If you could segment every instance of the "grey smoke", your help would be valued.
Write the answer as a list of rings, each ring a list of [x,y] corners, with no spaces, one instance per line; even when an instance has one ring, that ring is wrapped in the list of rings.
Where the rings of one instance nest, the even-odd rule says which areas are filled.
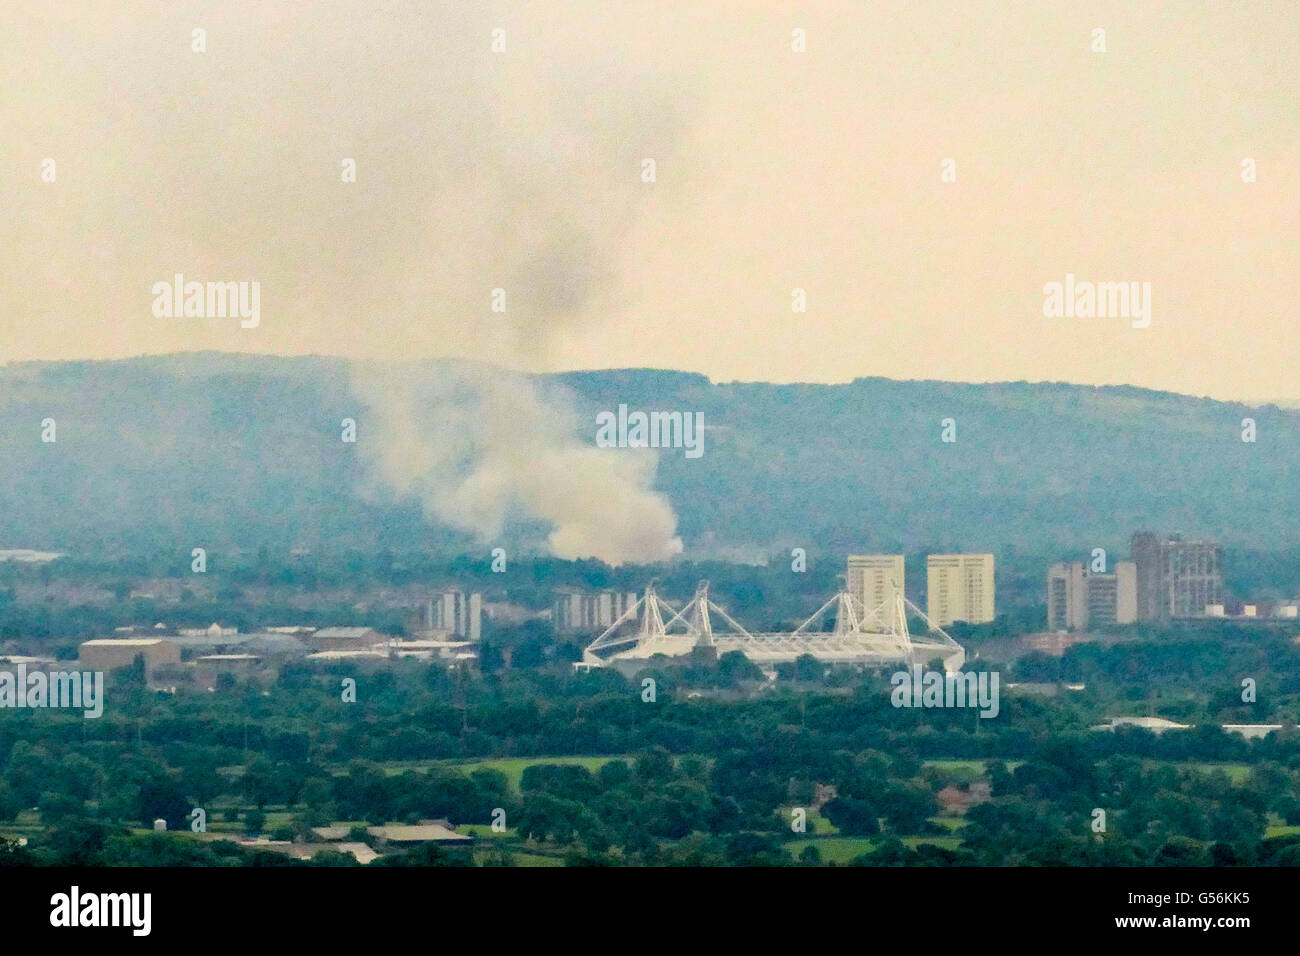
[[[365,418],[369,432],[359,441],[376,479],[399,494],[417,497],[429,516],[495,543],[515,508],[552,526],[548,542],[551,553],[564,558],[597,557],[611,563],[660,561],[682,551],[675,533],[676,519],[666,499],[650,489],[655,459],[637,451],[595,448],[575,438],[576,421],[556,396],[543,397],[528,378],[502,370],[464,365],[430,376],[423,366],[383,364],[360,367],[354,372],[354,384],[369,403]]]
[[[675,193],[639,181],[643,156],[673,168],[685,83],[663,64],[638,75],[618,49],[592,42],[586,14],[558,18],[542,4],[447,1],[363,4],[342,0],[282,4],[106,1],[88,5],[47,5],[9,17],[0,33],[0,55],[20,95],[0,96],[0,209],[0,323],[40,324],[44,337],[108,342],[121,354],[157,351],[162,341],[193,350],[308,352],[341,351],[354,358],[490,355],[502,366],[538,371],[555,368],[564,342],[620,308],[618,251],[643,202],[669,203]],[[457,386],[481,395],[476,413],[466,414],[444,394],[359,375],[354,385],[370,419],[359,421],[360,443],[375,479],[420,496],[431,518],[491,533],[512,506],[552,523],[555,552],[618,559],[667,557],[679,549],[669,508],[652,490],[652,462],[592,458],[563,409],[534,392],[527,378],[481,376]],[[200,281],[235,279],[261,282],[261,324],[254,330],[233,322],[164,320],[151,315],[151,287],[179,272]],[[431,435],[474,459],[459,472],[443,467],[442,451],[371,445]],[[41,156],[58,157],[58,184],[34,182]],[[490,312],[491,289],[507,290],[508,312]],[[191,51],[191,29],[207,30],[207,52]],[[492,31],[507,30],[507,53],[491,51]],[[356,160],[356,183],[340,180],[343,159]],[[526,436],[516,428],[520,416],[534,424]]]
[[[670,157],[678,112],[658,81],[630,75],[621,63],[559,56],[547,62],[546,84],[503,83],[490,61],[477,60],[479,72],[455,85],[420,145],[421,154],[403,157],[437,183],[416,202],[422,214],[389,241],[386,253],[416,272],[425,301],[367,321],[380,335],[388,322],[419,322],[426,308],[454,346],[458,338],[479,337],[492,342],[502,364],[525,369],[546,366],[560,338],[580,333],[584,322],[618,307],[617,255],[621,238],[648,193],[640,178],[642,156]],[[560,558],[595,557],[611,563],[659,561],[681,552],[674,512],[665,497],[653,491],[654,453],[593,447],[594,423],[579,423],[561,396],[541,393],[529,377],[497,369],[441,365],[438,377],[392,364],[357,370],[353,387],[367,407],[365,432],[360,442],[373,479],[420,502],[428,518],[474,533],[486,542],[496,541],[513,514],[549,524],[548,548]],[[506,290],[506,312],[489,311],[491,291]]]

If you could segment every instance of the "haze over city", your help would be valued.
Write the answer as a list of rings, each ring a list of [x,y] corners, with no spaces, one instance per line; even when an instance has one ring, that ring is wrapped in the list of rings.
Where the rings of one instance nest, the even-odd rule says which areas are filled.
[[[893,930],[919,951],[1156,928],[1239,931],[1294,922],[1288,887],[1268,868],[1300,865],[1300,397],[1295,303],[1300,299],[1300,4],[1293,0],[824,0],[387,0],[27,2],[0,4],[0,646],[0,877],[7,937],[86,927],[184,945],[195,937],[374,943],[374,923],[451,926],[499,948],[564,935],[601,941],[672,926],[635,909],[637,882],[710,906],[720,883],[785,902],[830,879],[866,900],[872,940]],[[844,909],[818,897],[817,920],[783,919],[806,949]],[[493,885],[503,870],[562,867],[591,875],[524,874]],[[321,919],[321,878],[347,906]],[[734,950],[749,941],[730,922],[715,933]]]

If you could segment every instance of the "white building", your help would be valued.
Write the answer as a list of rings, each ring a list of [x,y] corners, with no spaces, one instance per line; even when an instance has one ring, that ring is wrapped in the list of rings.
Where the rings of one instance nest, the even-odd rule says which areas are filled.
[[[1058,563],[1050,566],[1048,572],[1048,630],[1085,630],[1092,626],[1133,623],[1137,618],[1136,563],[1129,561],[1116,562],[1114,571],[1110,573],[1092,573],[1083,562]]]
[[[990,554],[938,554],[927,556],[927,616],[938,626],[945,627],[956,621],[965,621],[969,623],[984,623],[992,621],[995,615],[994,594],[994,556]]]
[[[472,642],[478,642],[481,638],[482,596],[478,592],[467,595],[458,589],[449,588],[438,591],[429,599],[426,609],[426,629],[430,631],[441,630]]]

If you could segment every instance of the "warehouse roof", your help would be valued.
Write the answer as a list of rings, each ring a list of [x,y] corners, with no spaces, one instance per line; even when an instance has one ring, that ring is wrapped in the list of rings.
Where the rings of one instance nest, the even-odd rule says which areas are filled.
[[[374,631],[373,628],[361,626],[339,626],[337,627],[329,627],[321,629],[315,632],[314,637],[358,637]]]
[[[80,646],[128,647],[131,646],[155,646],[165,642],[159,638],[153,638],[151,639],[93,639],[85,642]]]
[[[393,825],[367,828],[367,832],[374,836],[393,842],[472,842],[472,836],[457,833],[440,824],[426,824],[424,825]]]

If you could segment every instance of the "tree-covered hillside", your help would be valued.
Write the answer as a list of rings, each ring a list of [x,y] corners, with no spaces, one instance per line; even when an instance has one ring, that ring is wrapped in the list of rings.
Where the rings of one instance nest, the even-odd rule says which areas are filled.
[[[688,553],[745,557],[796,546],[826,550],[1092,547],[1125,549],[1129,535],[1140,527],[1205,535],[1242,547],[1279,549],[1300,544],[1300,527],[1291,520],[1300,496],[1293,465],[1300,447],[1300,414],[1135,389],[1023,383],[980,385],[864,379],[840,386],[713,383],[697,375],[646,369],[545,375],[545,387],[571,390],[578,438],[593,443],[596,413],[625,403],[631,410],[700,412],[704,427],[703,456],[689,459],[680,448],[661,451],[655,484],[674,505]],[[361,445],[374,437],[345,360],[197,353],[109,362],[27,363],[0,367],[0,547],[105,551],[197,547],[477,548],[465,533],[430,527],[416,502],[369,488]],[[501,544],[539,548],[545,530],[517,519]],[[448,375],[453,363],[428,361],[415,368],[430,379]],[[340,422],[349,416],[358,422],[358,444],[340,442]],[[1243,417],[1256,420],[1257,442],[1241,441]],[[57,442],[41,441],[43,420],[55,419]],[[955,420],[956,442],[941,441],[942,420]]]

